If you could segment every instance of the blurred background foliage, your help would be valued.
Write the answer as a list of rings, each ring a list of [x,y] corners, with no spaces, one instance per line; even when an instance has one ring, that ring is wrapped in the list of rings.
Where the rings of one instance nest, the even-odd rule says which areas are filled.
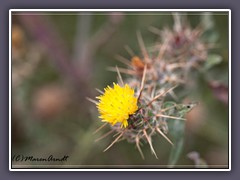
[[[61,165],[104,165],[142,165],[166,165],[171,147],[161,136],[155,136],[153,144],[159,159],[155,159],[147,144],[142,148],[146,160],[142,159],[134,144],[123,141],[116,144],[106,152],[102,152],[113,139],[109,136],[97,142],[94,141],[110,129],[106,128],[96,134],[92,133],[103,124],[98,118],[98,113],[95,105],[87,101],[86,97],[94,97],[98,95],[96,88],[102,89],[116,81],[116,74],[105,69],[110,66],[125,67],[114,56],[119,55],[132,59],[124,47],[128,45],[137,54],[141,54],[136,35],[136,31],[141,31],[145,44],[151,48],[159,37],[149,31],[149,27],[153,26],[162,29],[166,27],[173,28],[173,19],[171,13],[88,13],[55,13],[37,13],[13,13],[12,18],[12,123],[11,131],[12,135],[12,155],[16,154],[31,155],[35,157],[45,157],[52,155],[56,157],[69,156],[69,160]],[[191,13],[186,14],[189,22],[194,29],[202,21],[209,28],[202,36],[203,40],[209,43],[214,43],[216,46],[210,50],[211,55],[200,71],[191,72],[187,89],[182,92],[182,96],[186,96],[184,100],[198,101],[199,105],[188,114],[185,135],[185,142],[183,151],[177,165],[196,165],[192,153],[197,153],[209,166],[228,165],[228,77],[228,14],[223,12],[207,13]],[[37,162],[12,162],[16,164],[23,164],[27,165],[37,164]],[[59,164],[54,161],[49,164]]]

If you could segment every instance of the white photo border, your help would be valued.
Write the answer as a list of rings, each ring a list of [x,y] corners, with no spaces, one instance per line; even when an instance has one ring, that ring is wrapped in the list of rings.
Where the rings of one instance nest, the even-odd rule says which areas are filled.
[[[199,171],[231,171],[231,9],[10,9],[9,12],[9,171],[142,171]],[[229,144],[228,145],[229,149],[228,160],[228,168],[215,169],[211,168],[207,169],[189,169],[185,168],[169,169],[156,169],[158,168],[150,169],[152,168],[147,169],[143,168],[136,169],[128,168],[130,169],[124,168],[118,168],[111,167],[114,169],[102,168],[81,168],[77,164],[77,168],[71,165],[68,165],[72,168],[66,168],[58,166],[55,168],[51,166],[43,165],[43,169],[38,164],[38,168],[28,168],[33,166],[28,165],[24,169],[22,164],[21,167],[23,168],[13,168],[12,165],[12,157],[11,159],[12,154],[11,133],[11,124],[12,106],[11,101],[12,103],[12,62],[11,47],[12,49],[11,40],[12,18],[12,12],[71,12],[80,12],[78,13],[85,12],[228,12],[228,21],[229,25],[228,30],[229,39],[228,43],[229,53],[228,55],[229,59],[229,97],[228,95],[229,101],[229,129],[228,140]],[[126,168],[128,166],[122,165]],[[100,165],[103,166],[105,165]],[[116,166],[119,167],[121,166]]]

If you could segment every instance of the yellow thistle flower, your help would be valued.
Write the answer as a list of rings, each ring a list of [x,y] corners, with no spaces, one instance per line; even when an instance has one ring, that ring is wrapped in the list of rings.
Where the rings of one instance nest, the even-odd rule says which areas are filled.
[[[105,90],[104,94],[96,98],[99,99],[99,104],[98,102],[97,107],[101,116],[98,117],[101,118],[103,122],[107,122],[111,124],[111,125],[115,125],[117,123],[121,123],[121,127],[125,127],[125,129],[128,125],[128,121],[129,115],[134,114],[137,110],[138,108],[137,103],[137,99],[134,95],[134,90],[130,88],[128,84],[127,85],[126,83],[124,87],[122,87],[117,84],[113,83],[114,87],[112,88],[108,86],[108,87],[103,90]]]

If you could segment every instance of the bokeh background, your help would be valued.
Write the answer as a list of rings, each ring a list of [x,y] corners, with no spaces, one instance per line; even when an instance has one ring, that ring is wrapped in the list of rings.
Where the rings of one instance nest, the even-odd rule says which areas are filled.
[[[171,147],[161,136],[155,136],[153,144],[159,159],[155,159],[146,143],[142,148],[146,160],[142,159],[134,144],[123,141],[116,144],[106,152],[102,152],[114,138],[110,136],[95,143],[95,140],[108,131],[109,127],[103,129],[97,133],[92,133],[103,124],[98,118],[98,113],[95,105],[85,99],[89,97],[94,99],[98,94],[95,88],[102,89],[116,81],[116,73],[105,70],[110,66],[124,67],[124,65],[115,59],[119,55],[131,60],[131,57],[125,48],[127,44],[137,54],[142,55],[137,41],[136,32],[141,31],[146,46],[152,46],[159,37],[150,31],[149,27],[153,26],[162,29],[166,27],[173,28],[173,18],[171,12],[159,13],[147,12],[143,13],[105,12],[94,13],[90,12],[81,13],[73,12],[12,12],[12,108],[11,131],[12,155],[20,154],[25,156],[44,157],[51,155],[58,157],[69,156],[68,161],[60,163],[52,162],[13,162],[13,165],[42,165],[46,164],[59,165],[63,167],[71,167],[67,165],[81,165],[81,167],[94,167],[89,165],[100,167],[110,167],[106,165],[145,165],[166,165]],[[208,52],[217,55],[216,63],[203,72],[199,71],[190,73],[189,90],[185,94],[184,100],[198,101],[199,105],[187,115],[187,123],[185,133],[185,145],[177,165],[189,165],[194,168],[195,162],[189,153],[197,152],[202,160],[207,163],[209,167],[224,167],[221,165],[228,165],[228,133],[229,128],[228,93],[229,62],[228,55],[228,14],[223,12],[205,13],[185,13],[193,29],[203,22],[209,27],[208,31],[202,35],[202,40],[217,45]]]

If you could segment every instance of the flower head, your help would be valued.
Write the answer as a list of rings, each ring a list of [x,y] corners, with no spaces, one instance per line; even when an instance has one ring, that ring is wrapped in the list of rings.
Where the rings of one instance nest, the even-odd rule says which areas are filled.
[[[128,126],[128,121],[129,115],[134,114],[137,110],[138,108],[137,103],[137,99],[134,95],[134,90],[130,88],[128,84],[125,84],[124,87],[119,86],[119,85],[114,83],[114,87],[112,88],[108,86],[108,87],[103,90],[105,90],[104,94],[96,98],[100,99],[99,100],[99,103],[97,105],[100,115],[99,117],[103,120],[102,121],[110,123],[111,125],[115,125],[117,123],[121,123],[121,126],[126,127]]]

